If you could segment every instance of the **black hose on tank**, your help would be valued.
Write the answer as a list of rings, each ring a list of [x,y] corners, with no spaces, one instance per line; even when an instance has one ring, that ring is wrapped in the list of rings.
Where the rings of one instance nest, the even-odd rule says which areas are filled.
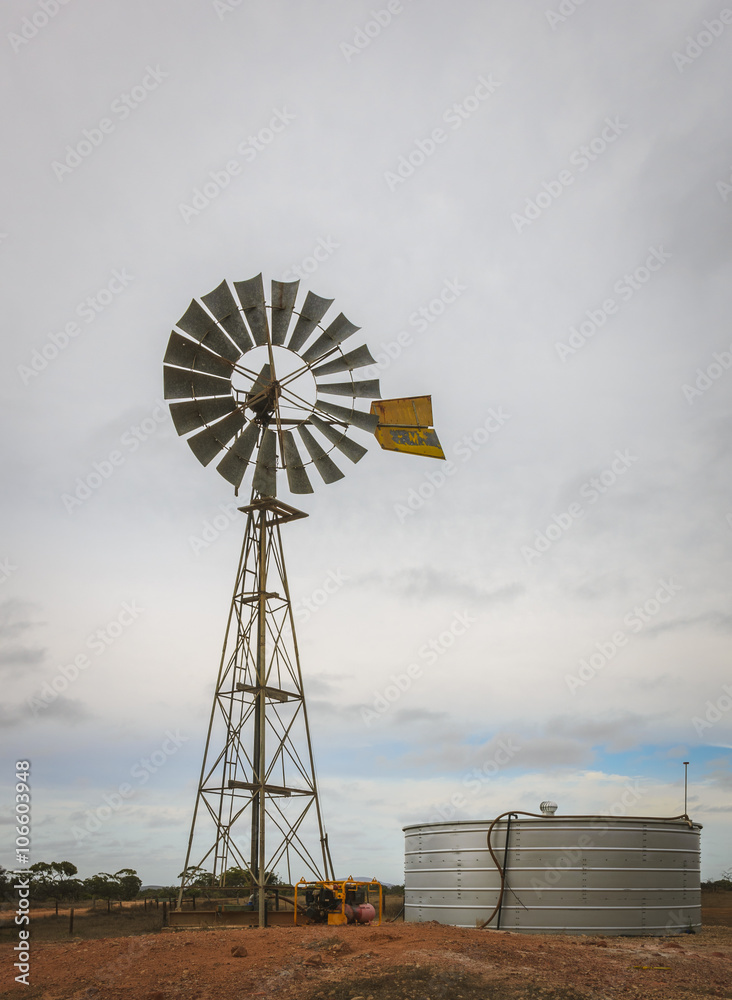
[[[517,810],[509,810],[496,817],[492,822],[488,830],[487,839],[487,844],[489,852],[500,877],[500,889],[497,903],[490,915],[483,923],[479,925],[479,929],[484,929],[493,919],[501,908],[505,887],[505,863],[503,868],[492,847],[491,836],[495,825],[505,817],[522,815],[533,818],[547,819],[546,814],[538,814]],[[672,817],[627,817],[634,819],[658,821],[685,820],[689,826],[693,828],[693,823],[686,813]],[[598,819],[596,816],[568,816],[559,817],[563,819]]]

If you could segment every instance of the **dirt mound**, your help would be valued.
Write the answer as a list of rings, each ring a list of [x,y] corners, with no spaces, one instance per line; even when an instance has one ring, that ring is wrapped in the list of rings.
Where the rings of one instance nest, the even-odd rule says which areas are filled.
[[[224,929],[141,934],[133,936],[31,942],[30,987],[12,982],[13,942],[5,939],[0,947],[3,975],[0,996],[36,1000],[246,1000],[263,997],[285,1000],[609,1000],[620,997],[641,1000],[732,1000],[732,928],[707,926],[701,934],[667,938],[601,938],[531,935],[457,928],[434,924],[391,924],[380,927],[274,927],[266,929]]]

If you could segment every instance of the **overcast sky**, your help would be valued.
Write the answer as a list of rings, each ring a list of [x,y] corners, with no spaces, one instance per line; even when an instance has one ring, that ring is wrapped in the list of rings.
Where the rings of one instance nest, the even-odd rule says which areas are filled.
[[[181,868],[243,525],[229,485],[179,440],[162,399],[162,359],[170,331],[191,300],[228,279],[295,277],[347,314],[377,357],[383,397],[429,393],[447,462],[371,450],[341,481],[293,501],[310,515],[284,532],[325,821],[337,871],[403,881],[403,824],[493,816],[554,798],[561,812],[673,816],[683,811],[683,760],[690,761],[689,812],[702,825],[703,875],[714,878],[732,864],[732,696],[729,556],[732,546],[730,266],[732,11],[701,0],[520,0],[392,0],[388,5],[338,0],[5,1],[2,11],[5,162],[0,237],[4,281],[3,466],[0,616],[6,840],[0,863],[12,866],[11,794],[15,759],[32,761],[34,861],[71,860],[85,876],[130,865],[146,883],[171,883]],[[134,792],[91,833],[78,834],[125,782]],[[43,708],[38,694],[74,669],[79,675]],[[330,578],[334,592],[313,614],[305,608]],[[391,701],[395,682],[412,666],[412,684]]]

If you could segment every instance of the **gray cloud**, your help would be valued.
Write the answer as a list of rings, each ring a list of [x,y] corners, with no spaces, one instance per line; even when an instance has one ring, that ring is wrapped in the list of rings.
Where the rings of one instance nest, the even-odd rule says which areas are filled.
[[[448,599],[466,601],[487,606],[514,601],[526,591],[522,583],[511,583],[491,590],[484,585],[461,579],[455,574],[441,572],[433,566],[420,566],[393,573],[376,572],[369,574],[360,574],[353,581],[355,585],[372,588],[383,588],[389,593],[411,600],[433,600]]]
[[[334,455],[346,478],[293,499],[280,476],[279,493],[311,516],[282,530],[293,594],[310,594],[337,567],[350,579],[298,632],[322,776],[342,772],[341,745],[371,741],[353,767],[396,783],[467,770],[493,754],[495,732],[508,732],[524,748],[505,769],[508,776],[617,765],[607,752],[638,756],[634,772],[690,738],[690,704],[725,676],[732,530],[730,273],[732,200],[717,187],[730,179],[732,128],[721,95],[730,90],[729,27],[681,72],[672,58],[714,13],[704,0],[630,0],[582,5],[553,31],[544,6],[465,0],[458,12],[437,0],[409,3],[349,61],[341,48],[371,16],[366,8],[336,0],[307,5],[255,0],[218,14],[214,4],[180,0],[175,20],[159,5],[131,0],[123,4],[67,4],[0,66],[0,81],[13,97],[6,116],[6,203],[0,228],[8,336],[0,383],[4,524],[13,528],[0,552],[0,632],[9,757],[22,727],[41,764],[34,795],[48,805],[50,839],[60,807],[54,797],[55,725],[68,747],[67,774],[85,775],[94,760],[103,786],[123,752],[110,734],[156,734],[161,713],[194,721],[202,743],[243,527],[222,531],[196,555],[189,544],[233,497],[213,462],[204,469],[165,416],[148,433],[142,425],[161,395],[161,363],[170,329],[195,295],[263,271],[266,287],[294,264],[302,271],[301,288],[330,298],[361,330],[348,344],[367,343],[378,361],[383,398],[429,393],[447,462],[382,452],[365,432],[351,431],[370,451],[358,465]],[[131,597],[147,609],[143,618],[95,657],[71,690],[34,718],[25,712],[26,678],[47,650],[65,666]],[[368,731],[358,712],[459,608],[482,620]],[[563,675],[623,625],[623,616],[672,573],[685,589],[574,698]],[[640,460],[566,528],[564,515],[586,482],[606,469],[617,449],[630,449]],[[164,849],[156,846],[149,881],[166,882],[179,871],[186,833],[173,824]],[[168,76],[122,119],[112,103],[140,83],[150,65]],[[29,3],[6,0],[5,35],[20,31]],[[707,843],[729,844],[729,819],[720,813],[705,828]],[[137,818],[120,836],[132,850],[148,842]],[[282,134],[265,131],[276,107],[295,116]],[[651,246],[672,254],[659,272],[643,272]],[[521,549],[558,532],[544,552],[529,565]],[[486,101],[475,96],[480,76],[501,82]],[[105,868],[119,852],[110,839],[93,859]],[[321,237],[338,245],[325,261],[311,256]],[[108,284],[120,268],[135,276],[118,294]],[[600,137],[608,118],[624,124],[615,142]],[[464,287],[454,302],[440,299],[446,280]],[[486,420],[499,407],[510,416],[497,431]],[[104,115],[115,127],[88,146]],[[725,788],[713,785],[707,801],[721,807]],[[238,150],[262,133],[254,159]],[[217,185],[232,159],[241,169]],[[185,221],[180,205],[203,207]],[[101,724],[108,756],[99,759]],[[187,775],[194,796],[198,764]]]
[[[37,620],[33,613],[38,610],[37,606],[27,601],[16,598],[8,598],[0,603],[0,641],[6,641],[18,638],[22,634],[36,628],[44,623]]]
[[[30,648],[14,645],[0,649],[0,667],[31,667],[39,665],[44,659],[46,655],[46,650],[38,648]]]

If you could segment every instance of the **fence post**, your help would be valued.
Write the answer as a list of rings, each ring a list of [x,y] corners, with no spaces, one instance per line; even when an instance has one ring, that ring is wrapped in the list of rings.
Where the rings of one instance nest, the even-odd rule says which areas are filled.
[[[69,932],[68,930],[69,935],[73,934],[74,920],[74,909],[73,906],[70,910],[69,921]]]
[[[164,927],[168,926],[168,909],[167,902],[163,900],[163,925]]]

